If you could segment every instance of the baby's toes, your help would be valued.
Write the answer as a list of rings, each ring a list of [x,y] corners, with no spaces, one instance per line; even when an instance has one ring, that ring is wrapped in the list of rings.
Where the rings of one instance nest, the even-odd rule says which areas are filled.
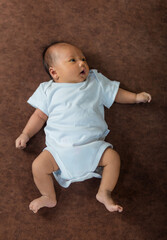
[[[29,209],[35,213],[37,213],[38,210],[36,206],[35,207],[36,203],[35,205],[32,201],[29,206]]]
[[[122,212],[123,211],[123,207],[122,207],[118,205],[117,204],[118,208],[117,207],[118,211],[118,212]]]
[[[116,212],[114,211],[121,212],[123,211],[123,208],[121,206],[117,205],[111,205],[109,211],[112,212]]]

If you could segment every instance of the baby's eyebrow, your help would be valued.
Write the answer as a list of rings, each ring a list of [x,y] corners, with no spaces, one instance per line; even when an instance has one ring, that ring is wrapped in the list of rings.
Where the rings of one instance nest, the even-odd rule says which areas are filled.
[[[80,56],[72,56],[72,55],[67,58],[71,59],[76,58],[74,59],[78,58],[81,59],[85,58],[86,60],[86,57],[84,55]]]
[[[65,58],[69,59],[76,58],[74,56],[70,55]]]

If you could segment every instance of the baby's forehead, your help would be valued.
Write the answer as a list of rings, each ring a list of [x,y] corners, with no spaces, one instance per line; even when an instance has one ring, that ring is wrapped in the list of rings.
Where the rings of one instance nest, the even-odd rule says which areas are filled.
[[[62,44],[58,44],[51,47],[50,52],[52,54],[58,57],[59,56],[66,55],[81,54],[83,55],[82,51],[78,48],[72,45],[64,43],[60,43]]]

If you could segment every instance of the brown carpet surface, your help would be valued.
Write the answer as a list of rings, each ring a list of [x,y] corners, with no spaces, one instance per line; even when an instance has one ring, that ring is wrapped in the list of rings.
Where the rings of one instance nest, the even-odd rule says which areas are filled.
[[[0,135],[0,240],[49,240],[53,239],[64,240],[125,240],[166,240],[166,201],[166,158],[167,154],[166,147],[167,138],[166,129],[166,82],[167,56],[166,52],[167,14],[167,5],[165,0],[139,0],[127,0],[115,1],[99,0],[83,1],[71,0],[67,1],[63,0],[50,1],[42,0],[31,1],[7,0],[0,0],[0,16],[0,90],[0,108],[1,112]],[[67,189],[63,189],[55,182],[58,199],[58,206],[53,209],[42,209],[36,216],[28,210],[29,202],[38,196],[38,192],[33,182],[31,171],[31,165],[33,160],[42,150],[44,146],[44,134],[42,130],[31,141],[23,152],[15,149],[15,140],[21,132],[33,110],[26,102],[36,88],[40,83],[49,79],[42,66],[41,54],[44,46],[55,40],[62,40],[70,42],[81,48],[87,57],[90,67],[97,69],[109,78],[121,81],[121,87],[134,92],[147,91],[151,93],[153,101],[149,104],[131,105],[123,105],[115,104],[111,109],[106,111],[106,119],[111,131],[107,139],[120,154],[122,163],[121,173],[118,184],[114,192],[115,199],[124,206],[124,212],[120,214],[107,212],[102,204],[97,202],[95,196],[100,182],[97,178],[80,183],[74,183]]]

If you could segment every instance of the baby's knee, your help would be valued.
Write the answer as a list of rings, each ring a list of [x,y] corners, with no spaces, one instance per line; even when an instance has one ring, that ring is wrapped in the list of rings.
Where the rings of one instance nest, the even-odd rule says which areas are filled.
[[[32,166],[32,170],[33,174],[34,174],[39,171],[40,168],[41,170],[41,164],[38,158],[37,158],[33,161]]]
[[[110,153],[111,153],[110,157],[110,161],[113,162],[114,161],[118,163],[120,165],[121,160],[120,162],[120,156],[117,151],[114,150],[110,148]]]
[[[120,168],[121,164],[120,156],[116,151],[116,158],[115,159],[117,167]]]
[[[120,161],[121,163],[120,158],[119,154],[116,152],[116,151],[111,148],[107,148],[104,154],[103,159],[103,163],[107,165],[108,164],[118,164],[116,165],[120,166]]]
[[[120,161],[120,156],[118,152],[114,150],[113,149],[115,156],[116,159],[117,157],[118,161]]]
[[[99,163],[99,166],[105,166],[109,164],[113,164],[116,163],[119,167],[120,165],[121,160],[120,162],[120,157],[119,155],[116,151],[109,147],[110,148],[107,148],[103,154],[103,155]]]
[[[32,170],[33,174],[40,173],[44,172],[43,173],[49,172],[48,171],[50,167],[48,163],[47,165],[48,160],[47,160],[40,155],[33,161],[32,166]]]
[[[37,173],[41,173],[50,174],[55,171],[58,170],[58,166],[57,164],[50,153],[48,151],[44,151],[33,161],[32,166],[32,170],[33,174]]]

